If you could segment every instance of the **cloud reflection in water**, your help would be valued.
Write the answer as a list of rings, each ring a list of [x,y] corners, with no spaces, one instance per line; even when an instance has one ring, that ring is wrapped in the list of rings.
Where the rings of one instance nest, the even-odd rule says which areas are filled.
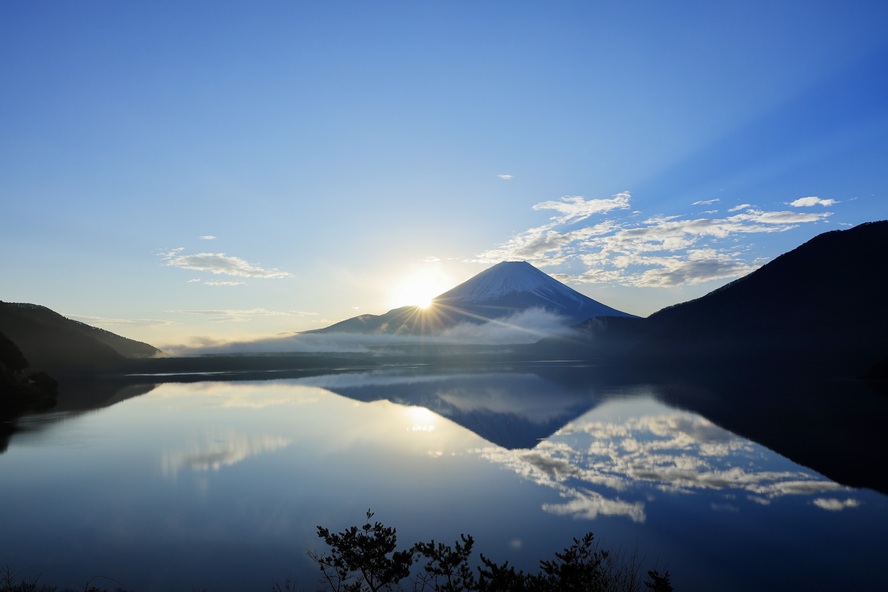
[[[247,436],[231,432],[224,434],[205,434],[203,443],[194,445],[190,451],[165,452],[162,461],[162,471],[164,475],[173,476],[184,470],[199,472],[217,471],[223,467],[234,465],[248,458],[287,447],[291,444],[291,440],[273,436]]]
[[[801,467],[781,470],[767,467],[781,461],[780,457],[755,443],[735,435],[692,413],[675,411],[648,398],[640,414],[638,402],[612,401],[570,423],[533,449],[507,450],[496,447],[486,447],[479,452],[488,459],[506,466],[528,480],[555,489],[566,502],[542,504],[543,511],[590,520],[600,516],[623,516],[635,522],[646,521],[646,507],[663,495],[691,495],[709,491],[730,499],[745,495],[749,501],[764,505],[784,496],[809,496],[851,491]],[[856,507],[859,503],[851,498],[843,500],[820,497],[811,501],[816,507],[832,511]],[[736,504],[712,503],[714,509],[728,507],[737,512]],[[606,419],[608,415],[620,417],[616,420]]]

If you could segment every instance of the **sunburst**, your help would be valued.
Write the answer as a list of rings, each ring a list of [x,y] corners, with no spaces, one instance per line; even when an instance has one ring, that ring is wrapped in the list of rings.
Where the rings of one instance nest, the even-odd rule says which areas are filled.
[[[447,276],[439,268],[424,268],[411,273],[395,284],[393,290],[393,296],[396,306],[415,306],[421,309],[427,309],[432,306],[434,297],[450,288]]]

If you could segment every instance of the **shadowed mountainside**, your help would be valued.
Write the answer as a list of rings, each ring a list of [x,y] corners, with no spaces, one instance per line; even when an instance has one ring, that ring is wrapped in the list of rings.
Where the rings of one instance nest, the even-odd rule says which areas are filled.
[[[58,391],[58,386],[55,380],[44,372],[34,372],[29,369],[29,363],[17,346],[2,333],[0,333],[0,422],[28,411],[45,409],[54,406]]]
[[[43,306],[31,304],[0,302],[0,331],[16,344],[32,368],[45,371],[54,375],[99,373],[115,371],[121,367],[127,359],[148,358],[163,355],[161,351],[147,344],[125,338],[115,334],[65,317]]]

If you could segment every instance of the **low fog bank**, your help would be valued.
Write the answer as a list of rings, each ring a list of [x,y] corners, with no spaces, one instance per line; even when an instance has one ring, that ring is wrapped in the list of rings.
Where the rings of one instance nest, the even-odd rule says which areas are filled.
[[[256,339],[247,341],[229,341],[202,339],[193,344],[165,346],[164,351],[170,355],[182,357],[208,355],[293,353],[345,353],[368,354],[385,348],[404,349],[429,345],[478,345],[501,346],[531,344],[545,338],[568,336],[572,331],[566,318],[541,309],[530,309],[502,319],[492,320],[482,324],[465,322],[433,335],[339,333],[300,333]]]

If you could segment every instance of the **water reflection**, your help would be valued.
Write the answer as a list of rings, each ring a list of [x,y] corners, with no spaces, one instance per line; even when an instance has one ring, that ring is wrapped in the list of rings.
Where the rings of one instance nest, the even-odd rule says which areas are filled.
[[[291,444],[292,440],[283,437],[265,436],[252,436],[229,431],[225,433],[206,433],[202,444],[196,444],[190,451],[174,451],[163,453],[162,470],[165,475],[176,476],[182,469],[201,472],[217,471],[222,467],[230,466],[257,455],[278,450]]]
[[[601,515],[625,517],[635,522],[645,522],[647,505],[655,503],[665,495],[692,495],[704,491],[720,493],[724,503],[711,502],[717,507],[736,510],[740,496],[757,504],[767,504],[783,496],[808,496],[845,493],[845,499],[818,497],[811,502],[817,507],[833,510],[856,507],[860,503],[847,495],[850,490],[800,467],[779,468],[791,464],[769,450],[720,428],[699,415],[674,410],[648,397],[634,400],[611,401],[571,422],[548,439],[530,450],[508,450],[496,447],[483,448],[480,452],[485,458],[509,468],[527,480],[555,490],[566,502],[541,506],[547,512],[592,520]]]
[[[599,403],[602,397],[592,384],[579,388],[562,385],[531,372],[428,373],[414,369],[410,370],[330,375],[294,380],[296,384],[322,387],[343,396],[365,402],[385,400],[407,406],[421,406],[457,423],[492,443],[508,448],[528,448],[534,446],[570,421]]]
[[[358,446],[393,449],[422,456],[437,457],[464,451],[458,443],[465,440],[465,434],[449,420],[421,406],[405,406],[386,400],[357,402],[315,385],[324,381],[289,380],[248,383],[222,383],[168,384],[157,388],[150,397],[153,412],[181,418],[190,417],[191,429],[184,430],[166,446],[161,463],[163,475],[174,476],[183,471],[214,472],[254,458],[295,446],[303,451],[311,450],[316,461]],[[352,383],[360,378],[350,375],[345,382]]]
[[[611,546],[634,546],[669,564],[679,590],[754,589],[749,582],[796,588],[824,581],[863,584],[876,582],[877,555],[888,513],[883,495],[845,488],[696,414],[660,403],[657,390],[645,387],[615,389],[589,381],[527,372],[402,372],[346,374],[279,381],[166,384],[93,413],[71,416],[16,435],[0,462],[0,522],[5,526],[0,558],[25,574],[38,574],[59,587],[78,586],[96,573],[112,574],[134,589],[254,589],[259,584],[294,573],[304,589],[312,589],[316,572],[304,552],[317,546],[316,524],[338,529],[358,522],[370,506],[386,523],[398,526],[399,540],[453,540],[460,532],[472,533],[487,556],[532,570],[575,537],[591,529]],[[851,576],[830,574],[830,561],[845,564]],[[841,549],[824,549],[824,535],[842,541]]]

